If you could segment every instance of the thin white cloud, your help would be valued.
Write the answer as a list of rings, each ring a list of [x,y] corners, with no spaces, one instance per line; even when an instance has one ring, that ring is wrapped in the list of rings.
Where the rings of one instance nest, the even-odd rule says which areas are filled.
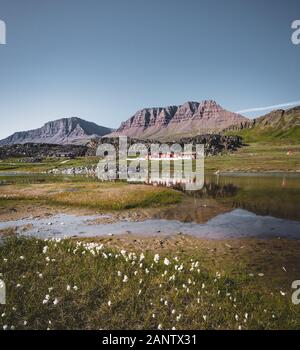
[[[263,107],[252,108],[248,109],[241,110],[236,112],[242,114],[242,113],[255,112],[270,110],[274,110],[275,109],[289,107],[297,105],[300,105],[300,101],[296,101],[294,102],[290,102],[282,104],[275,105]]]

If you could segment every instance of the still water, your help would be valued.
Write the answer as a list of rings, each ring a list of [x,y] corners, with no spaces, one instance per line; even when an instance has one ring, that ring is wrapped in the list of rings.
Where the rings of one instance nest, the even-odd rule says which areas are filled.
[[[44,236],[83,235],[92,236],[97,235],[130,233],[143,235],[172,234],[184,233],[206,238],[253,237],[279,237],[300,238],[300,174],[292,173],[246,174],[230,174],[220,175],[206,175],[204,187],[200,190],[187,192],[183,202],[161,210],[150,220],[139,222],[122,221],[111,224],[92,224],[93,218],[60,216],[53,218],[51,226],[41,220],[31,221],[33,227],[25,233]],[[0,184],[4,185],[10,183],[35,183],[59,181],[80,181],[80,178],[70,177],[58,177],[45,175],[18,175],[6,174],[6,176],[0,176]],[[19,220],[12,222],[0,222],[0,229],[11,226],[20,226],[30,224],[26,221]],[[165,181],[163,185],[169,185]]]

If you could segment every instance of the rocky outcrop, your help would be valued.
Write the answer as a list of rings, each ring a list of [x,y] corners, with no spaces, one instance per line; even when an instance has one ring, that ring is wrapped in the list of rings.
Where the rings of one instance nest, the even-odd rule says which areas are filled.
[[[242,138],[238,136],[226,136],[219,134],[208,134],[204,135],[200,135],[193,137],[188,137],[182,138],[177,140],[176,143],[180,144],[182,147],[186,144],[203,144],[205,149],[205,155],[208,156],[215,155],[224,152],[229,151],[233,151],[242,146],[243,142]],[[87,145],[88,149],[86,155],[91,156],[95,156],[97,148],[100,144],[108,143],[113,145],[118,153],[119,145],[119,137],[103,137],[99,139],[93,140]],[[151,144],[166,144],[171,145],[174,143],[169,141],[163,142],[153,139],[147,139],[145,140],[134,138],[127,137],[128,147],[129,147],[135,144],[140,143],[144,144],[147,148],[149,153],[151,148]]]
[[[9,158],[20,157],[27,158],[27,162],[36,162],[46,157],[65,157],[72,158],[86,155],[88,149],[86,146],[74,145],[62,145],[42,144],[38,144],[28,143],[26,144],[21,144],[5,146],[0,147],[0,159],[5,159]]]
[[[0,141],[0,146],[16,144],[31,143],[67,144],[85,144],[91,139],[98,136],[102,136],[111,132],[112,129],[100,126],[94,123],[78,118],[64,118],[46,123],[43,127],[29,131],[17,132],[7,138]]]
[[[84,166],[73,167],[61,169],[57,169],[57,168],[47,171],[48,174],[55,175],[81,175],[92,176],[96,176],[96,172],[97,164],[94,165]]]
[[[171,140],[172,139],[178,139],[185,136],[195,136],[201,134],[214,133],[222,131],[232,125],[239,125],[248,122],[248,119],[238,114],[226,110],[214,101],[210,100],[206,100],[200,103],[198,102],[187,102],[179,106],[174,106],[154,108],[147,108],[139,111],[129,119],[121,124],[121,126],[114,132],[108,135],[113,137],[121,135],[125,135],[138,138],[150,138]]]

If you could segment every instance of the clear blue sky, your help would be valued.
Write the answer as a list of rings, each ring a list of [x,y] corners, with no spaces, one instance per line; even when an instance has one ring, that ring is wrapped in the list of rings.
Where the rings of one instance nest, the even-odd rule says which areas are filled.
[[[139,109],[146,107],[180,104],[188,100],[214,99],[227,109],[234,111],[300,100],[300,47],[291,44],[291,21],[300,18],[300,0],[290,0],[123,0],[0,0],[0,18],[7,24],[7,45],[0,45],[0,139],[14,132],[38,127],[47,121],[64,117],[77,116],[105,126],[116,127]]]

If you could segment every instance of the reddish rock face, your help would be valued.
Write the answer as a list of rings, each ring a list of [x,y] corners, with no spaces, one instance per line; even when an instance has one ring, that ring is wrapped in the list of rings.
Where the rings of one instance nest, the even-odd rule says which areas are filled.
[[[192,136],[202,134],[219,132],[233,125],[238,125],[247,122],[248,119],[238,114],[228,111],[224,109],[214,101],[210,100],[206,100],[200,103],[196,102],[187,102],[179,106],[171,106],[163,108],[149,108],[138,111],[134,116],[122,123],[118,130],[108,136],[115,136],[124,135],[142,138],[177,138],[185,136]]]

